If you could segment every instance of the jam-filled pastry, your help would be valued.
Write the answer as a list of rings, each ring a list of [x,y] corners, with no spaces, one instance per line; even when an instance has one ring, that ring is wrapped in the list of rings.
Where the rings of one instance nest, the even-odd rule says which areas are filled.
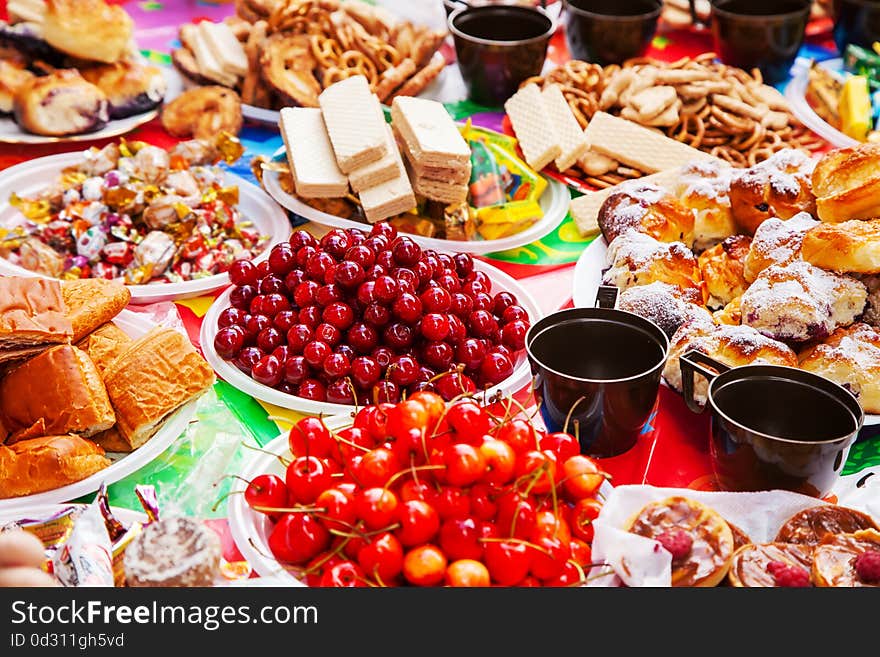
[[[690,209],[681,204],[674,195],[655,185],[637,181],[619,185],[619,191],[610,194],[600,208],[597,221],[605,239],[608,244],[628,230],[633,229],[646,234],[662,242],[682,242],[689,246],[693,245],[694,214]]]
[[[747,326],[731,325],[717,325],[710,322],[691,322],[681,326],[672,339],[668,357],[662,376],[673,389],[682,392],[681,372],[679,362],[680,356],[691,350],[697,350],[722,363],[731,367],[753,364],[770,364],[797,367],[797,357],[794,351],[785,344],[767,337]],[[700,404],[706,404],[708,384],[702,376],[696,376],[694,384],[694,398]]]
[[[100,88],[108,98],[110,118],[119,119],[148,111],[158,106],[164,97],[167,86],[165,79],[160,69],[154,66],[133,60],[129,59],[114,63],[82,68],[81,73],[85,79]]]
[[[675,496],[648,504],[633,517],[628,526],[628,531],[657,541],[672,554],[672,587],[711,587],[717,585],[727,575],[734,549],[734,542],[730,526],[716,511],[697,501],[681,496]]]
[[[706,283],[708,295],[707,306],[713,309],[719,309],[735,298],[741,296],[747,287],[744,275],[744,263],[748,254],[752,240],[747,235],[735,235],[726,238],[720,243],[706,250],[698,256],[698,261],[703,279]]]
[[[761,223],[770,218],[789,219],[802,211],[815,215],[816,201],[812,191],[811,177],[816,163],[806,152],[794,149],[782,149],[769,158],[735,175],[731,183],[729,195],[734,219],[742,232],[753,235]]]
[[[701,252],[720,243],[737,232],[736,225],[733,219],[729,194],[733,168],[722,161],[709,159],[696,161],[682,167],[676,184],[675,191],[681,203],[695,213],[693,249],[697,252]]]
[[[224,131],[237,135],[242,126],[241,102],[239,96],[234,90],[215,85],[190,89],[163,106],[161,118],[163,127],[175,137],[192,137],[209,140]]]
[[[706,297],[705,284],[702,278],[697,260],[691,249],[681,242],[661,242],[650,236],[630,228],[610,243],[606,256],[606,265],[610,268],[603,274],[603,284],[614,285],[622,290],[658,281],[679,287],[684,291],[694,289],[704,302]]]
[[[808,348],[799,354],[800,367],[825,377],[846,388],[858,398],[862,407],[866,413],[880,413],[880,333],[869,325],[859,322],[845,328],[839,328],[823,341]]]
[[[825,338],[840,326],[846,326],[852,323],[865,307],[867,292],[865,285],[856,279],[827,272],[802,261],[796,261],[784,266],[775,265],[763,270],[742,297],[741,307],[743,324],[753,327],[762,333],[777,340],[799,342]]]
[[[34,78],[34,74],[27,70],[22,63],[12,60],[0,59],[0,113],[9,114],[13,111],[13,101],[16,94],[21,87]]]
[[[49,136],[59,136],[91,132],[103,128],[109,119],[109,104],[106,96],[99,88],[85,80],[75,69],[56,70],[48,75],[34,78],[21,86],[14,99],[13,108],[16,121],[21,128],[31,133]]]
[[[728,576],[729,584],[735,587],[811,587],[811,570],[813,559],[813,546],[789,543],[770,543],[745,545],[734,553]]]
[[[769,219],[762,223],[756,231],[745,260],[744,275],[746,281],[753,282],[762,271],[771,265],[784,265],[802,258],[802,245],[808,231],[820,224],[808,213],[801,213],[787,220],[775,218]]]
[[[850,533],[827,535],[815,549],[812,570],[812,577],[816,586],[825,587],[880,587],[880,532],[872,529],[867,529]]]
[[[647,285],[628,288],[621,293],[617,305],[618,309],[636,314],[657,324],[670,339],[682,324],[694,319],[700,319],[711,322],[711,316],[702,304],[701,296],[695,288],[684,289],[658,281]]]
[[[133,20],[121,6],[110,5],[103,0],[46,0],[46,9],[43,25],[45,39],[51,46],[64,53],[83,60],[110,63],[120,60],[128,53],[133,35]]]
[[[826,535],[832,534],[849,533],[864,529],[880,530],[878,526],[870,516],[857,510],[835,505],[821,505],[805,509],[797,513],[787,520],[777,533],[775,542],[796,543],[810,545],[818,545]]]

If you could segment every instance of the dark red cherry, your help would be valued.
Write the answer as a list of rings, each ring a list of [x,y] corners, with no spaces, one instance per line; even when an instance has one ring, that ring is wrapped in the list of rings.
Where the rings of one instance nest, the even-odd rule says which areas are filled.
[[[258,362],[253,365],[251,372],[251,376],[259,383],[272,387],[276,386],[281,380],[283,374],[281,364],[275,356],[271,355],[264,355]]]
[[[245,330],[240,326],[234,325],[221,328],[216,334],[214,340],[214,346],[215,350],[220,357],[226,359],[231,359],[236,357],[243,348],[245,343]]]
[[[249,260],[240,259],[234,261],[230,266],[228,271],[229,279],[232,284],[240,287],[245,285],[254,286],[257,282],[257,267]]]

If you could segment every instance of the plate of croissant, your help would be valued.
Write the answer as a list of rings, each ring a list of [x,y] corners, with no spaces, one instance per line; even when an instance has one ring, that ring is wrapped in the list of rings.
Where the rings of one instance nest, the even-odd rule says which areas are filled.
[[[121,7],[98,0],[50,0],[34,3],[22,1],[10,8],[10,22],[0,22],[0,142],[28,144],[91,140],[121,135],[156,117],[162,101],[179,95],[183,88],[182,79],[174,68],[151,65],[137,50],[132,39],[133,20]]]
[[[831,151],[818,158],[787,148],[751,168],[735,170],[720,162],[709,160],[685,165],[668,185],[634,181],[622,184],[603,202],[597,218],[601,234],[583,252],[575,269],[573,299],[575,307],[594,306],[599,285],[611,285],[619,288],[618,307],[653,321],[669,336],[671,345],[663,380],[681,393],[679,355],[695,348],[728,365],[739,366],[757,362],[797,367],[825,376],[855,394],[865,411],[865,425],[880,424],[880,181],[880,144],[864,144]],[[697,383],[697,398],[705,402],[706,382]]]
[[[211,388],[215,380],[214,372],[180,331],[157,326],[126,308],[131,294],[124,285],[100,279],[64,281],[3,275],[0,279],[0,468],[0,513],[22,508],[70,501],[119,480],[157,458],[184,431],[195,412],[195,400]]]

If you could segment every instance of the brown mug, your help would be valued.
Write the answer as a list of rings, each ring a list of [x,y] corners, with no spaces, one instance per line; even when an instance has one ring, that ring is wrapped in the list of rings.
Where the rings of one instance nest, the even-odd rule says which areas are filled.
[[[605,65],[622,63],[628,59],[644,55],[654,36],[662,9],[662,0],[564,0],[562,19],[564,25],[567,45],[572,58]]]
[[[526,336],[526,351],[535,380],[534,387],[545,426],[552,432],[566,429],[578,435],[582,453],[597,457],[617,456],[633,447],[656,405],[661,375],[669,347],[668,337],[655,323],[631,313],[614,309],[617,287],[601,286],[596,307],[567,309],[550,314],[531,326]]]
[[[697,372],[709,381],[707,405],[712,413],[709,445],[710,459],[718,483],[723,490],[748,491],[782,489],[819,497],[826,495],[836,482],[864,420],[864,413],[856,397],[841,386],[821,376],[795,368],[771,365],[749,365],[731,368],[694,349],[680,356],[683,396],[689,408],[699,413],[705,409],[694,398],[694,379]]]

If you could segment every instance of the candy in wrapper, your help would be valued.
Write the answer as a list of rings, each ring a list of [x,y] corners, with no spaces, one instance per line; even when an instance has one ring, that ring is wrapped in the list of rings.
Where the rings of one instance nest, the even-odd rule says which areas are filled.
[[[159,505],[155,487],[151,485],[135,485],[135,493],[139,500],[150,522],[156,522],[159,518]]]
[[[118,267],[112,264],[105,262],[96,262],[92,268],[93,277],[111,280],[117,278],[121,275]]]
[[[137,197],[137,193],[133,190],[125,187],[114,187],[104,190],[102,198],[104,204],[112,208],[121,208],[129,206]]]
[[[469,118],[465,125],[459,130],[466,141],[471,142],[479,141],[485,143],[493,143],[510,152],[514,152],[518,143],[515,137],[503,134],[498,132],[473,125]]]
[[[48,200],[42,199],[23,199],[14,193],[10,196],[9,203],[16,208],[28,219],[36,223],[46,223],[51,217],[51,208]]]
[[[47,550],[54,550],[65,542],[73,530],[76,519],[82,512],[82,507],[69,506],[45,518],[24,518],[8,524],[0,528],[4,531],[16,528],[29,532],[38,538]]]
[[[160,275],[168,267],[175,253],[175,245],[170,236],[161,231],[152,231],[134,248],[134,262],[137,267],[143,267],[150,266],[153,275]]]
[[[478,140],[470,141],[472,170],[469,185],[469,195],[471,206],[478,208],[502,204],[506,199],[501,172],[496,161],[486,144]]]
[[[36,238],[26,238],[19,249],[21,266],[31,271],[57,278],[61,276],[64,269],[64,258],[50,246],[46,245]]]
[[[77,240],[76,247],[78,255],[82,256],[93,262],[97,260],[106,244],[107,240],[107,235],[100,226],[92,226],[82,233]]]
[[[112,242],[104,246],[102,250],[103,255],[107,262],[112,265],[127,266],[132,260],[134,256],[134,247],[131,243],[125,242]]]
[[[87,507],[77,519],[67,540],[54,556],[52,562],[53,572],[61,584],[68,587],[75,586],[108,587],[114,586],[112,545],[98,501]]]
[[[844,56],[844,66],[847,71],[856,75],[862,75],[868,78],[870,85],[875,88],[880,87],[880,55],[854,44],[849,44],[846,48]]]
[[[221,131],[217,136],[214,143],[224,161],[228,164],[232,164],[238,160],[243,154],[245,150],[238,138],[226,131]]]

